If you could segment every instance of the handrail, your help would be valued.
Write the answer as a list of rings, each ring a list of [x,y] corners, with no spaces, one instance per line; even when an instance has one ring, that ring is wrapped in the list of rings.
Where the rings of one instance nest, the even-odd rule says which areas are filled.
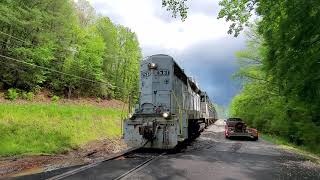
[[[174,92],[172,90],[171,92],[173,95],[175,100],[178,107],[179,114],[180,118],[179,119],[180,135],[182,135],[182,113],[180,105]]]

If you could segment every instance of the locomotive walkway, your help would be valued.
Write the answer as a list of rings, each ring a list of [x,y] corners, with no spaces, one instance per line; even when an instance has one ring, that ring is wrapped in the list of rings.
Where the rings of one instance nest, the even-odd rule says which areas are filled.
[[[320,167],[298,155],[279,149],[277,146],[260,139],[259,141],[233,140],[224,139],[224,120],[218,120],[215,124],[211,126],[198,138],[180,152],[175,154],[171,154],[135,153],[116,160],[118,161],[108,161],[81,172],[63,179],[152,179],[194,179],[199,180],[206,179],[210,180],[214,179],[220,180],[257,179],[261,180],[282,179],[320,179]],[[30,176],[20,179],[43,179],[39,176]]]

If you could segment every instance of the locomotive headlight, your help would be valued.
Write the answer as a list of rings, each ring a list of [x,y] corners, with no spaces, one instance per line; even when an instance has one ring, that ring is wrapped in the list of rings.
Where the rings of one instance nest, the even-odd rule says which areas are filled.
[[[161,115],[165,118],[168,118],[170,114],[168,113],[170,112],[165,112]]]
[[[130,113],[128,116],[128,117],[130,120],[134,120],[136,118],[135,115]]]
[[[156,69],[157,68],[157,64],[153,63],[149,63],[148,65],[149,69]]]

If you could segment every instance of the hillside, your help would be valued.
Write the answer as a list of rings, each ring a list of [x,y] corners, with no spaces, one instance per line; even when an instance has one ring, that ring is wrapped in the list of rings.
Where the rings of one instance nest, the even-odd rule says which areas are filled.
[[[42,92],[35,96],[32,101],[26,100],[19,98],[13,101],[7,100],[4,93],[0,93],[0,176],[21,171],[25,173],[32,171],[43,171],[43,168],[55,168],[86,163],[92,161],[97,158],[101,158],[107,155],[121,150],[126,147],[121,138],[121,121],[127,113],[127,106],[120,101],[114,100],[105,100],[94,98],[66,99],[61,99],[55,100],[46,93]]]

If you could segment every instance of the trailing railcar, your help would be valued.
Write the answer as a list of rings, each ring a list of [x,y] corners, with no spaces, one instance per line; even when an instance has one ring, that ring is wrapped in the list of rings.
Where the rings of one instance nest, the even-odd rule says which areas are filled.
[[[132,147],[143,146],[147,148],[166,149],[173,149],[178,143],[187,139],[196,137],[204,128],[212,123],[217,117],[216,113],[206,93],[200,90],[197,84],[192,79],[188,77],[171,56],[160,54],[148,57],[141,63],[140,96],[138,106],[132,116],[124,122],[124,138],[127,144]]]
[[[213,104],[210,100],[206,92],[202,92],[200,96],[201,96],[201,111],[202,115],[201,117],[204,121],[206,125],[207,126],[213,123],[217,120],[217,113]]]

